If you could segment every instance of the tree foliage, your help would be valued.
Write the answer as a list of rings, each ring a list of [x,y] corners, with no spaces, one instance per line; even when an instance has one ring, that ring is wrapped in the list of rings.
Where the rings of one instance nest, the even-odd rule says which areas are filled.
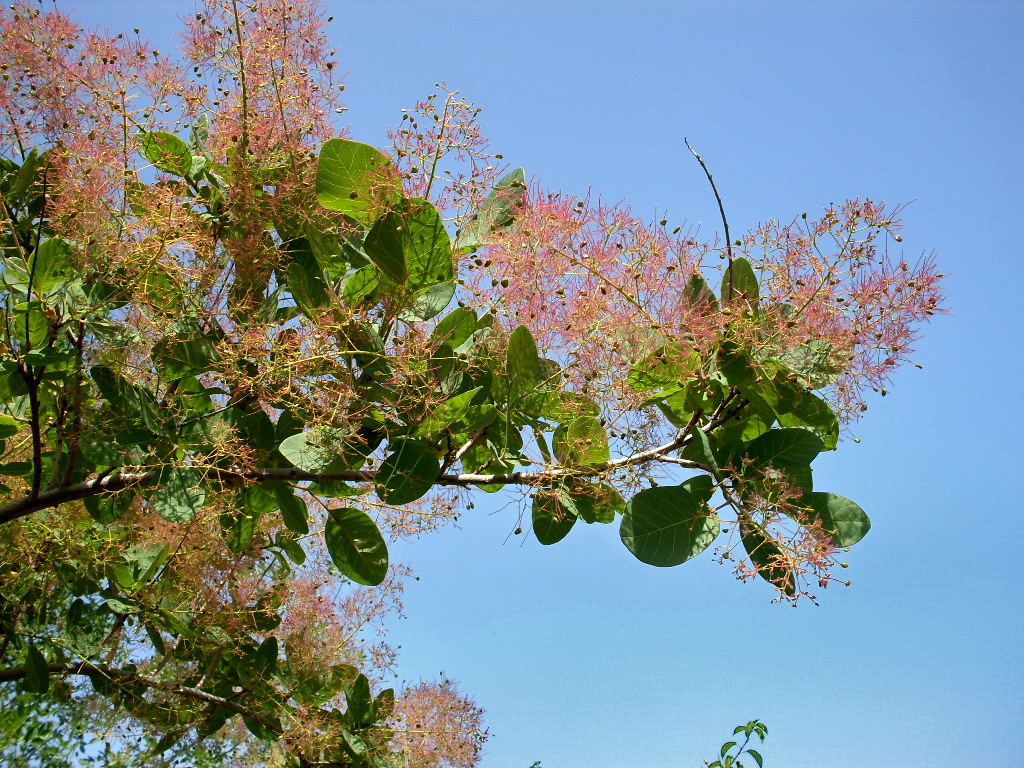
[[[860,413],[865,389],[883,389],[941,298],[933,264],[893,260],[875,247],[899,222],[870,200],[828,207],[820,218],[765,225],[730,243],[706,243],[637,218],[626,208],[544,191],[488,150],[472,106],[453,93],[436,94],[406,113],[384,150],[351,139],[329,119],[344,108],[315,2],[208,0],[190,20],[181,63],[153,51],[138,37],[84,32],[62,15],[17,2],[2,18],[1,296],[0,353],[0,625],[0,681],[74,709],[127,716],[150,735],[149,755],[169,754],[215,735],[248,743],[248,760],[304,765],[469,765],[483,740],[479,710],[447,681],[395,691],[379,684],[394,655],[372,635],[386,605],[396,606],[405,569],[389,562],[388,542],[440,526],[471,504],[471,493],[505,490],[522,496],[539,542],[554,545],[579,525],[615,525],[628,553],[653,566],[676,566],[709,550],[793,600],[831,582],[836,552],[859,542],[871,524],[857,503],[813,484],[812,461],[839,445],[841,425]]]

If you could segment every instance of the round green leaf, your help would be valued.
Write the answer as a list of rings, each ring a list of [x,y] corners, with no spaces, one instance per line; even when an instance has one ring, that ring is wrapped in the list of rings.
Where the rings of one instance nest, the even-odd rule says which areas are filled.
[[[333,562],[344,575],[357,583],[372,586],[380,584],[386,576],[388,565],[388,554],[385,542],[374,521],[364,512],[352,508],[330,509],[324,532],[326,545]]]
[[[319,158],[316,176],[316,190],[318,201],[325,208],[347,214],[369,226],[382,214],[401,200],[401,184],[389,159],[377,149],[369,145],[343,139],[331,139],[323,145]]]
[[[820,520],[823,527],[832,533],[833,544],[838,547],[846,547],[858,543],[871,528],[871,521],[861,507],[851,500],[836,494],[825,492],[815,492],[808,495],[812,510]]]
[[[732,260],[731,264],[725,271],[722,282],[721,292],[722,300],[728,302],[735,298],[743,297],[752,304],[756,302],[758,298],[759,290],[757,278],[748,260],[741,256]]]
[[[741,535],[741,540],[750,559],[760,576],[776,586],[787,595],[793,595],[796,590],[795,574],[792,569],[786,566],[784,557],[777,544],[759,528],[750,522],[741,521],[740,529]]]
[[[430,490],[440,474],[440,465],[437,458],[424,443],[409,440],[396,442],[393,446],[393,451],[381,465],[376,476],[376,490],[378,495],[385,503],[397,506],[411,502],[422,497]]]
[[[661,486],[640,491],[628,503],[621,522],[620,536],[625,546],[641,561],[655,566],[668,567],[683,563],[706,550],[720,533],[720,524],[700,498],[681,486]]]
[[[150,497],[149,502],[161,516],[171,522],[180,523],[191,519],[202,507],[205,501],[206,491],[201,485],[201,477],[197,471],[185,468],[178,468],[164,472],[160,484]]]
[[[746,455],[761,465],[771,464],[777,468],[790,469],[798,469],[807,467],[824,447],[822,439],[814,433],[802,428],[791,427],[780,429],[772,429],[749,443],[745,451]]]
[[[280,443],[279,451],[288,461],[298,468],[313,473],[325,473],[342,467],[343,463],[340,458],[341,439],[339,431],[328,428],[318,428],[290,436]]]
[[[526,326],[519,326],[510,335],[507,353],[507,361],[506,368],[508,374],[521,391],[528,392],[536,388],[540,374],[540,365],[538,351],[532,335]]]
[[[566,425],[562,425],[554,432],[553,445],[556,456],[563,465],[574,466],[602,464],[608,461],[610,457],[607,434],[599,419],[591,416],[578,416]]]
[[[532,511],[532,521],[534,534],[541,544],[550,545],[562,540],[571,530],[577,519],[577,515],[574,506],[564,503],[559,493],[539,492],[533,496]]]
[[[186,143],[173,134],[166,132],[141,132],[139,138],[141,154],[160,170],[180,176],[186,176],[192,169],[193,159],[191,151]]]

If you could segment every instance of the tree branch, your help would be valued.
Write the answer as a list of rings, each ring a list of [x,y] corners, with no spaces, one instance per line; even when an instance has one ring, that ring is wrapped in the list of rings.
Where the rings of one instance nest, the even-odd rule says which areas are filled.
[[[716,186],[711,173],[702,157],[697,153],[689,143],[687,138],[684,138],[684,143],[697,160],[704,171],[709,181],[717,201],[724,228],[726,243],[727,258],[729,267],[731,268],[733,260],[732,243],[730,235],[729,226],[724,208],[724,205]],[[733,298],[732,270],[730,268],[727,293],[729,301]]]
[[[440,473],[435,481],[436,485],[466,487],[476,485],[520,485],[539,486],[561,476],[595,476],[609,471],[660,460],[668,454],[689,444],[703,412],[698,410],[672,440],[660,446],[596,465],[584,467],[563,467],[538,471],[519,471],[501,474]],[[142,488],[154,486],[159,482],[162,469],[137,472],[119,471],[67,486],[24,497],[0,506],[0,525],[42,510],[90,497],[136,487]],[[329,480],[366,483],[375,482],[377,471],[349,470],[330,473],[314,473],[292,467],[272,467],[247,470],[202,469],[203,479],[231,486],[276,480],[296,482]],[[721,414],[722,408],[700,430],[710,432],[736,414],[738,408]],[[692,468],[702,468],[697,464],[691,464]]]
[[[161,680],[106,664],[94,664],[86,662],[70,662],[48,664],[49,674],[66,675],[77,675],[91,677],[100,677],[126,683],[139,683],[147,687],[219,706],[256,721],[277,734],[283,733],[280,725],[263,714],[229,699],[215,695],[199,689],[168,681]],[[28,674],[25,666],[0,670],[0,683],[16,681],[24,678]]]

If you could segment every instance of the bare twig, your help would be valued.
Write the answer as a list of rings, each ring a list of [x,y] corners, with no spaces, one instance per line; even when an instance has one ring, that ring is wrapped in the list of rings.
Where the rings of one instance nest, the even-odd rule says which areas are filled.
[[[689,143],[688,139],[684,138],[684,143],[697,160],[704,171],[709,181],[717,201],[725,232],[727,259],[728,261],[729,271],[727,294],[727,300],[731,301],[733,297],[732,272],[731,268],[733,260],[732,243],[727,219],[723,203],[712,176],[705,162]]]

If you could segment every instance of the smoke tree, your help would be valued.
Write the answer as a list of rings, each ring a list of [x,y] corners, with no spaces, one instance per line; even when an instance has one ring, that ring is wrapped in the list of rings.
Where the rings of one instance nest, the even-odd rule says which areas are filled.
[[[386,616],[399,610],[406,567],[388,562],[388,542],[443,526],[483,492],[518,493],[538,541],[554,545],[579,525],[609,525],[631,555],[654,566],[676,566],[710,549],[742,578],[762,578],[781,600],[809,597],[833,581],[837,554],[866,535],[870,519],[854,501],[813,484],[812,461],[839,446],[842,425],[862,415],[866,391],[881,391],[942,299],[934,263],[891,258],[882,244],[898,239],[898,212],[864,199],[708,243],[596,200],[549,192],[488,148],[472,104],[442,89],[405,113],[382,150],[356,141],[337,125],[342,87],[315,0],[205,0],[189,18],[180,59],[155,51],[135,33],[87,32],[59,13],[18,1],[0,16],[0,176],[3,321],[0,327],[0,677],[5,693],[63,707],[101,735],[135,728],[151,761],[201,753],[210,764],[472,766],[485,737],[480,710],[447,679],[395,691],[382,686],[395,654],[379,633]]]

